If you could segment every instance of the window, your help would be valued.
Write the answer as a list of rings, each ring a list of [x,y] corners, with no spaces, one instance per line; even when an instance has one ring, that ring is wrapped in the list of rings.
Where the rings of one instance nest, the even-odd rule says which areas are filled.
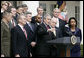
[[[79,6],[75,6],[75,17],[77,20],[78,26],[76,27],[80,27],[80,17],[79,13],[80,15],[80,10]]]

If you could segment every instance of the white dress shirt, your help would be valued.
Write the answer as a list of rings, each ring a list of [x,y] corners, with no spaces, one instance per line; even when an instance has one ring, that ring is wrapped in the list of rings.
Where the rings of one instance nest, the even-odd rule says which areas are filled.
[[[18,24],[23,31],[23,27],[25,26],[19,25],[21,24]]]

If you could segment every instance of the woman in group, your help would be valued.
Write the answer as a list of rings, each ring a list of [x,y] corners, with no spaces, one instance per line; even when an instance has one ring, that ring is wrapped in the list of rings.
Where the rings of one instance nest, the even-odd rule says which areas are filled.
[[[69,26],[69,28],[67,28],[68,34],[66,35],[71,37],[73,35],[77,36],[75,37],[80,37],[80,42],[81,44],[82,36],[81,31],[77,26],[77,20],[73,17],[72,16],[69,20],[68,24]],[[73,46],[70,50],[70,56],[73,57],[80,57],[81,56],[81,52],[80,49],[81,51],[80,44],[77,44]]]

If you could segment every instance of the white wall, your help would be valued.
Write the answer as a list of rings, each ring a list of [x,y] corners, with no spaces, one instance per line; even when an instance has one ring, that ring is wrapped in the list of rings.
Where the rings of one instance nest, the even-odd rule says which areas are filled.
[[[26,4],[27,4],[28,8],[28,11],[32,12],[32,16],[38,15],[37,14],[37,8],[39,5],[39,1],[24,1],[21,3]]]
[[[80,27],[82,34],[82,40],[81,44],[83,44],[83,1],[80,1]]]

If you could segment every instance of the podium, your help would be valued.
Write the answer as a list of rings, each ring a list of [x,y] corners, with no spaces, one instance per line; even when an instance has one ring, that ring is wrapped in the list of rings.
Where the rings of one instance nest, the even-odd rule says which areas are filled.
[[[80,37],[76,37],[76,39],[74,41],[72,37],[72,40],[71,37],[62,37],[64,38],[59,38],[48,41],[46,42],[51,45],[56,45],[57,49],[61,50],[60,51],[60,56],[63,57],[70,57],[70,49],[75,45],[80,43]],[[77,42],[75,43],[74,45],[72,41],[76,42],[75,41]]]

